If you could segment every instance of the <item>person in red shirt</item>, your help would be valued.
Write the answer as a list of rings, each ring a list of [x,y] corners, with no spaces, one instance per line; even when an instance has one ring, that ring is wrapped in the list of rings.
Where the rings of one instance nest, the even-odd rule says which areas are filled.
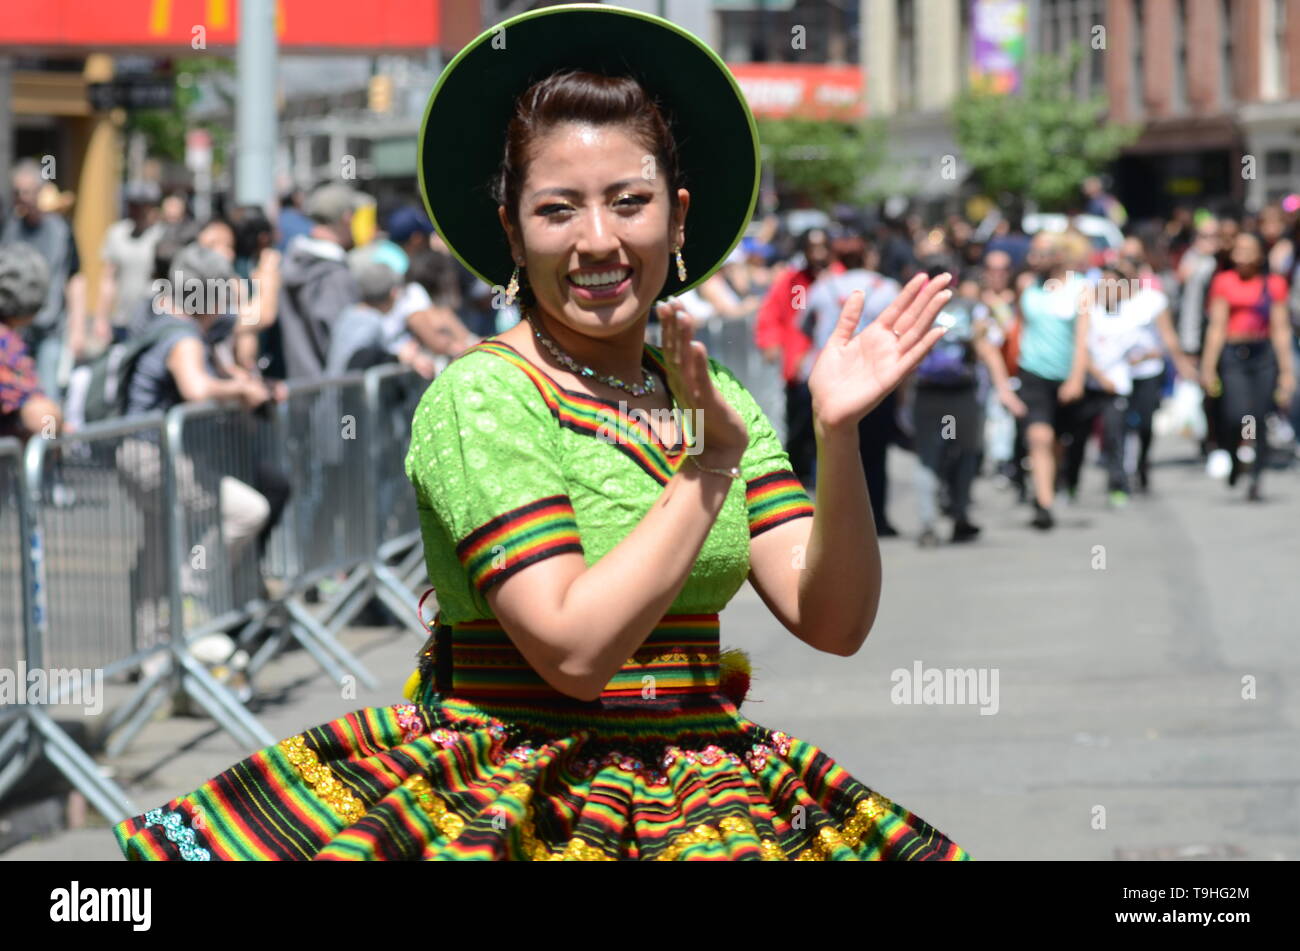
[[[1210,395],[1222,394],[1222,428],[1219,434],[1222,446],[1233,453],[1229,485],[1235,485],[1243,466],[1251,466],[1250,501],[1260,501],[1260,480],[1267,461],[1268,444],[1263,432],[1267,415],[1276,406],[1286,411],[1295,389],[1290,321],[1287,307],[1288,285],[1284,277],[1266,272],[1263,245],[1256,235],[1244,232],[1237,235],[1231,251],[1232,268],[1215,275],[1209,290],[1209,319],[1201,368],[1202,384]]]
[[[799,366],[812,343],[801,328],[811,285],[823,271],[837,272],[842,269],[831,257],[829,235],[824,228],[811,228],[801,235],[798,244],[803,260],[780,274],[772,284],[757,315],[755,333],[756,344],[768,362],[780,360],[786,387],[786,449],[793,471],[808,490],[813,488],[813,470],[816,457],[816,445],[809,390],[806,382],[799,379]]]

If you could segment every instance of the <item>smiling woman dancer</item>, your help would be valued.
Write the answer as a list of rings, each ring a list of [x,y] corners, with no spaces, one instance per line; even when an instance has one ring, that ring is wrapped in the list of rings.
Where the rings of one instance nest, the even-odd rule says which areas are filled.
[[[853,337],[863,300],[854,294],[810,377],[819,455],[816,514],[765,416],[737,378],[693,341],[690,321],[673,302],[661,303],[662,349],[644,342],[655,301],[700,283],[734,248],[753,209],[759,168],[753,119],[723,63],[695,37],[656,17],[606,6],[570,5],[521,14],[477,38],[450,64],[431,97],[422,134],[421,185],[438,231],[467,266],[523,304],[526,321],[465,351],[429,387],[413,421],[407,471],[418,497],[427,563],[440,611],[403,703],[357,711],[260,751],[191,793],[117,827],[118,842],[133,859],[831,859],[963,860],[967,853],[923,820],[852,777],[817,747],[749,721],[720,669],[718,613],[748,578],[782,625],[814,649],[849,657],[864,643],[880,599],[881,565],[857,442],[858,421],[892,390],[943,333],[931,323],[948,297],[945,278],[914,280],[877,320]]]

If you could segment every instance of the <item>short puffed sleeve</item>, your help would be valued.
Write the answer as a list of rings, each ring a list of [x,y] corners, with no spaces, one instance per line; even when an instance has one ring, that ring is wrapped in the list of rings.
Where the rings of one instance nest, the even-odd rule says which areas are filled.
[[[493,354],[472,351],[453,361],[428,388],[413,418],[411,443],[406,460],[406,473],[415,488],[431,581],[440,592],[438,573],[448,560],[442,548],[451,548],[469,586],[481,595],[525,567],[543,559],[568,552],[583,552],[562,466],[558,427],[546,401],[526,375]]]
[[[793,519],[814,516],[814,507],[807,492],[793,471],[788,457],[769,419],[752,395],[729,368],[710,357],[715,380],[724,396],[740,414],[748,429],[749,443],[740,467],[745,480],[746,505],[751,538]]]

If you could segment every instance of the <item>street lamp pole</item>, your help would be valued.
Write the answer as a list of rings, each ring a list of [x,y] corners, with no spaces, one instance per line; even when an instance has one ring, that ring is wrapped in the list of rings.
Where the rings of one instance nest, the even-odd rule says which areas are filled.
[[[240,0],[237,58],[238,90],[236,113],[236,171],[235,194],[237,205],[258,205],[270,213],[274,190],[277,106],[277,44],[274,0]]]

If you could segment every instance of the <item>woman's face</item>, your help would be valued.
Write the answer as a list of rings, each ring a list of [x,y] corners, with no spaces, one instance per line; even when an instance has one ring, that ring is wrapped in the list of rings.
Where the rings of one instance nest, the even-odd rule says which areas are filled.
[[[1033,236],[1027,258],[1029,264],[1040,276],[1049,274],[1060,266],[1062,258],[1060,244],[1054,236],[1045,232],[1041,232]]]
[[[1236,237],[1232,247],[1231,258],[1234,267],[1244,270],[1253,270],[1258,268],[1262,259],[1262,249],[1259,242],[1252,233],[1240,233]]]
[[[1236,238],[1240,232],[1240,228],[1239,223],[1231,219],[1226,219],[1221,222],[1219,232],[1221,244],[1224,250],[1231,251],[1235,243]]]
[[[498,210],[517,264],[522,264],[540,310],[578,331],[604,337],[626,331],[646,315],[664,286],[671,250],[685,241],[684,220],[690,196],[684,188],[677,191],[681,210],[673,221],[664,176],[656,173],[654,159],[642,144],[619,127],[564,122],[533,143],[532,158],[521,190],[518,232],[511,225],[503,207]]]
[[[1012,263],[1010,256],[1006,252],[996,251],[985,256],[984,273],[985,285],[991,290],[1000,291],[1008,287],[1010,283]]]
[[[195,242],[203,247],[216,251],[233,262],[235,258],[235,243],[233,231],[224,222],[212,222],[201,230]]]
[[[1271,205],[1265,207],[1260,214],[1258,228],[1261,235],[1270,242],[1278,240],[1283,234],[1285,229],[1285,222],[1280,208]]]

